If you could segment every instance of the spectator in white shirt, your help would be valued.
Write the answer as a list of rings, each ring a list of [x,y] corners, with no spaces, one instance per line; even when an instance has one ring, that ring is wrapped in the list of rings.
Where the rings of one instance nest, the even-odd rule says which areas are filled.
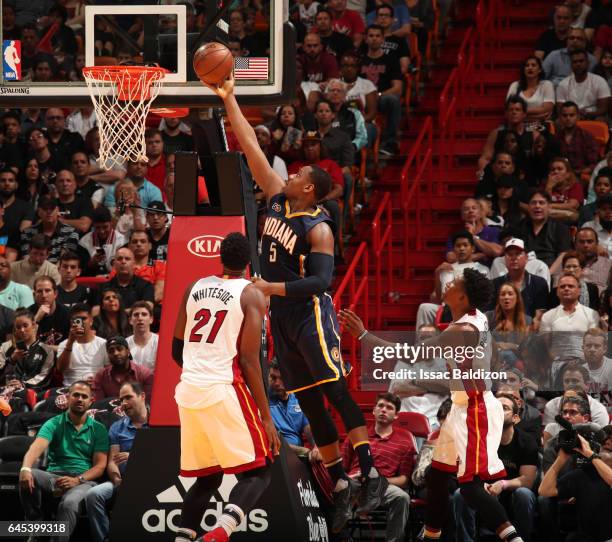
[[[90,307],[86,304],[78,303],[73,306],[70,311],[70,318],[71,326],[68,338],[59,344],[58,351],[57,370],[63,374],[63,386],[69,386],[74,382],[80,380],[92,382],[97,371],[109,362],[106,351],[106,340],[96,335],[93,329],[93,320]]]
[[[90,276],[103,275],[110,272],[112,268],[112,264],[116,251],[127,244],[127,239],[120,232],[113,228],[111,213],[108,208],[104,206],[100,206],[94,210],[93,217],[93,227],[92,231],[83,236],[78,243],[87,250],[91,257],[85,270],[85,275]]]
[[[570,100],[579,106],[580,119],[593,119],[606,120],[610,95],[610,89],[605,79],[600,76],[588,72],[589,64],[587,53],[583,50],[578,50],[570,53],[572,69],[572,74],[561,81],[557,87],[556,98],[558,106]]]
[[[66,118],[66,126],[69,131],[79,133],[83,139],[85,139],[89,131],[93,128],[97,126],[97,117],[94,108],[90,106],[77,109]]]
[[[589,374],[589,393],[606,393],[612,391],[612,359],[605,356],[608,345],[608,337],[606,332],[598,328],[594,328],[588,330],[584,336],[583,343],[584,356]]]
[[[464,268],[469,268],[474,269],[489,277],[489,269],[484,265],[471,259],[475,249],[475,242],[472,234],[466,230],[455,232],[451,237],[453,249],[457,257],[457,261],[453,263],[444,262],[435,269],[435,290],[432,296],[432,300],[438,302],[442,299],[442,295],[447,285],[457,277],[462,276]]]
[[[527,103],[527,113],[526,120],[531,121],[545,120],[549,119],[554,109],[555,95],[553,84],[551,82],[544,79],[544,72],[541,60],[534,55],[530,55],[523,63],[519,80],[512,83],[509,88],[506,99],[513,95],[518,95]]]
[[[578,359],[584,359],[582,347],[582,338],[588,329],[599,327],[600,320],[597,312],[579,303],[580,289],[580,282],[572,273],[564,273],[559,279],[557,290],[560,305],[546,312],[542,317],[539,332],[548,343],[551,353],[556,360],[552,365],[553,380],[562,360],[570,357]]]
[[[152,307],[150,303],[146,301],[137,301],[131,306],[130,321],[134,334],[127,338],[130,351],[135,362],[154,370],[156,362],[159,336],[151,332],[151,328],[154,318]]]

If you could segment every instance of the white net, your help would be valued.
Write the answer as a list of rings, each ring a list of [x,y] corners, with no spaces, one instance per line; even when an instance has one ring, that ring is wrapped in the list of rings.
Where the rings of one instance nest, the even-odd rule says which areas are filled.
[[[99,125],[100,140],[99,161],[106,170],[122,165],[127,161],[147,161],[145,139],[146,119],[153,101],[158,95],[165,72],[161,67],[111,66],[84,67],[83,72],[95,109]]]

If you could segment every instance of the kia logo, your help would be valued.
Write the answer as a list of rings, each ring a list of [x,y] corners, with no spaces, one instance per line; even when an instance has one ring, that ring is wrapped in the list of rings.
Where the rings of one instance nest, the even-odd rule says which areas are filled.
[[[205,258],[214,258],[220,256],[220,247],[223,237],[214,235],[204,235],[193,238],[189,241],[187,245],[189,252],[198,257]]]

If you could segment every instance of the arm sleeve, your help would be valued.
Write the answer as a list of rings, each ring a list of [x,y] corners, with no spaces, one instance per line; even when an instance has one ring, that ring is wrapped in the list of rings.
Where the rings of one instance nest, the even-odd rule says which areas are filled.
[[[355,138],[352,143],[358,151],[367,145],[367,135],[364,118],[362,114],[356,109],[351,109],[355,117],[355,123],[356,131]]]
[[[112,424],[109,430],[108,436],[109,438],[109,446],[116,445],[120,445],[118,438],[119,423],[120,425],[121,421],[121,419]]]
[[[56,423],[55,418],[51,418],[44,423],[38,432],[37,437],[39,437],[49,441],[50,443],[53,439]]]
[[[354,151],[352,143],[347,135],[343,132],[344,135],[346,135],[346,139],[345,139],[341,149],[342,153],[340,166],[344,167],[351,167],[354,163]]]
[[[568,99],[567,85],[563,83],[566,81],[565,79],[558,85],[556,93],[556,102],[559,103],[567,101]]]
[[[542,309],[546,310],[548,307],[548,299],[549,293],[548,288],[544,279],[536,281],[533,279],[539,278],[534,276],[532,278],[536,286],[535,290],[534,303],[534,310]]]
[[[330,285],[332,280],[334,264],[334,257],[328,254],[318,253],[314,252],[309,254],[307,260],[307,270],[308,276],[304,278],[286,283],[285,288],[287,297],[307,297],[313,295],[319,295],[324,293]]]
[[[580,478],[582,478],[582,474],[580,470],[576,469],[569,472],[559,477],[557,481],[557,487],[558,493],[557,498],[563,500],[576,496],[578,484],[580,483]]]
[[[542,89],[542,102],[545,103],[549,102],[554,104],[555,100],[555,93],[553,84],[549,81],[541,81]]]

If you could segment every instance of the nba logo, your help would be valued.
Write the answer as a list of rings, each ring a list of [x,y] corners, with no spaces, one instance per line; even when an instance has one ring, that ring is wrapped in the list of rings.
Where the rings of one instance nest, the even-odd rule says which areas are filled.
[[[3,77],[5,81],[17,81],[21,79],[21,42],[18,40],[3,40]]]

